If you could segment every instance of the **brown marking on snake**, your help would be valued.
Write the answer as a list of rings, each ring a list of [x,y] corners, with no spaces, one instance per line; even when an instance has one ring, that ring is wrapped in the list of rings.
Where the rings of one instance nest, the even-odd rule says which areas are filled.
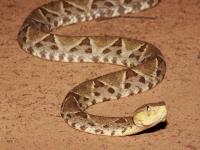
[[[72,118],[71,114],[69,114],[65,115],[69,118]]]
[[[44,10],[45,8],[48,9],[53,10],[51,11],[56,11],[61,9],[60,4],[62,2],[58,2],[54,1],[47,4],[44,4],[43,6]]]
[[[42,51],[40,52],[41,58],[46,58],[46,51]]]
[[[153,5],[154,1],[155,0],[150,0],[147,2],[151,7]]]
[[[118,63],[117,62],[117,57],[113,57],[112,62],[114,64]]]
[[[101,0],[93,0],[93,3],[97,3],[103,1]]]
[[[95,126],[96,125],[92,122],[87,123],[91,126]]]
[[[67,13],[69,15],[73,14],[72,13],[72,11],[66,9],[64,10],[66,14]],[[70,20],[69,18],[69,20],[68,23]],[[66,17],[68,17],[67,15]]]
[[[52,22],[51,21],[52,18],[47,16],[46,18],[48,22]]]
[[[94,87],[96,88],[103,87],[105,85],[103,83],[97,80],[94,80]]]
[[[122,95],[118,93],[116,97],[118,99],[120,99]]]
[[[110,2],[105,2],[104,5],[108,7],[113,7],[114,5]]]
[[[128,66],[127,60],[123,60],[122,63],[125,65],[123,66]]]
[[[91,104],[92,102],[92,105],[95,105],[96,104],[96,100],[92,100]]]
[[[138,54],[136,57],[135,55],[136,60],[139,61],[140,57]]]
[[[84,130],[86,129],[86,125],[85,127],[84,125],[80,127],[83,131]]]
[[[118,10],[118,11],[120,14],[124,14],[125,8],[121,6],[120,6]]]
[[[54,26],[57,27],[58,25],[58,21],[56,19],[54,22]]]
[[[146,81],[144,77],[142,75],[139,80],[141,83],[145,84]]]
[[[27,37],[25,35],[22,39],[22,40],[25,44],[27,40]]]
[[[79,102],[79,104],[78,104],[81,109],[83,106],[83,104]]]
[[[70,49],[70,52],[74,52],[78,51],[78,49],[74,47],[75,48]]]
[[[106,124],[106,125],[103,126],[103,128],[109,128],[110,126]]]
[[[147,45],[145,44],[141,46],[138,50],[140,52],[144,52],[145,48],[146,50]]]
[[[43,16],[48,16],[46,15],[50,13],[49,12],[42,8],[39,8],[35,10],[32,12],[32,17],[34,20],[41,21],[42,23],[46,22],[43,20],[45,20]]]
[[[97,63],[99,61],[99,57],[97,56],[93,56],[92,61],[93,59],[93,62]]]
[[[43,46],[43,44],[39,42],[34,45],[38,48],[39,48]]]
[[[87,114],[86,113],[81,111],[81,112],[76,113],[76,115],[86,119],[87,118]]]
[[[30,47],[26,50],[31,54],[33,54],[34,50],[32,47]]]
[[[137,75],[138,74],[133,71],[129,69],[127,69],[126,74],[126,79],[128,79],[132,77],[136,77]]]
[[[121,47],[122,46],[122,42],[120,37],[112,46],[114,46]]]
[[[130,96],[132,96],[136,94],[132,91],[130,91],[129,95],[130,93]]]
[[[64,114],[65,113],[61,112],[61,117],[64,118]],[[68,119],[66,117],[65,122],[68,122]]]
[[[43,41],[48,42],[55,43],[55,38],[53,34],[50,34],[50,35],[46,37]]]
[[[57,45],[52,45],[51,48],[53,50],[58,50],[59,49]]]
[[[148,84],[149,89],[150,89],[154,86],[153,85],[150,81]]]
[[[84,62],[84,58],[80,56],[78,59],[80,63],[83,63]]]
[[[112,88],[108,88],[108,92],[111,94],[115,93],[115,90]]]
[[[99,129],[96,129],[95,132],[98,133],[103,134],[103,130]]]
[[[105,49],[103,52],[103,54],[107,54],[108,53],[112,51],[109,49]]]
[[[71,93],[72,96],[75,97],[76,100],[78,101],[80,99],[80,95],[79,95],[75,93]]]
[[[124,128],[122,131],[122,134],[128,129]]]
[[[124,3],[127,4],[131,3],[133,1],[131,0],[124,0]]]
[[[71,126],[75,128],[76,123],[72,123]]]
[[[121,55],[122,51],[121,49],[119,50],[117,50],[116,54],[119,55]]]
[[[98,92],[94,92],[95,97],[96,96],[100,96],[100,93]]]
[[[63,17],[63,22],[64,24],[69,22],[70,20],[71,19],[67,16]],[[68,14],[70,14],[69,11]],[[66,11],[66,10],[65,9],[65,11]]]
[[[63,7],[66,9],[72,7],[73,7],[73,6],[65,1],[61,1],[63,2]]]
[[[85,97],[83,99],[84,101],[88,101],[90,99]]]
[[[88,48],[84,51],[87,53],[92,53],[92,49],[90,48]]]
[[[67,96],[65,102],[63,102],[62,107],[63,112],[71,112],[69,111],[73,112],[80,111],[80,109],[78,105],[77,106],[77,101],[75,99],[72,95],[68,95],[70,96]]]
[[[117,123],[123,123],[127,122],[126,119],[122,118],[119,119],[114,122]]]
[[[129,89],[131,86],[131,84],[129,83],[125,83],[125,89]]]
[[[107,98],[103,98],[103,100],[101,101],[105,102],[111,100]]]
[[[90,45],[90,41],[89,38],[85,38],[80,44],[80,46],[85,45]]]
[[[130,55],[129,54],[129,58],[135,58],[136,56],[134,52]]]
[[[156,73],[157,76],[160,76],[162,72],[159,70],[157,70]]]
[[[91,8],[93,9],[97,9],[99,7],[95,4],[92,4]]]
[[[142,92],[142,89],[140,88],[138,88],[138,93],[137,91],[138,94]]]

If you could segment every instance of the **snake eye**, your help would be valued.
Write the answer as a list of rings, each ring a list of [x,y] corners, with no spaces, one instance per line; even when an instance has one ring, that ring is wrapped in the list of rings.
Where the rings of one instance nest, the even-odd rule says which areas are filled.
[[[150,109],[150,107],[148,106],[146,108],[148,112]]]

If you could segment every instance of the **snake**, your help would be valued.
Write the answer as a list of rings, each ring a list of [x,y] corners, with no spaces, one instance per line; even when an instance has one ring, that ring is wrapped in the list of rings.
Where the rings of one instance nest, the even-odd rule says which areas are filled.
[[[18,33],[17,38],[20,48],[32,55],[44,59],[54,61],[88,63],[104,63],[123,66],[124,69],[106,74],[83,82],[71,89],[67,94],[62,103],[60,113],[65,122],[71,127],[80,131],[96,135],[117,136],[126,136],[140,133],[157,125],[162,122],[166,122],[167,116],[167,107],[165,102],[161,101],[145,104],[135,110],[131,116],[117,117],[100,116],[87,112],[87,108],[98,103],[110,101],[137,94],[150,90],[163,80],[166,72],[166,63],[160,50],[152,44],[139,40],[131,38],[114,36],[69,36],[52,33],[56,29],[65,26],[92,20],[118,17],[130,13],[134,13],[154,7],[159,3],[159,0],[59,0],[47,3],[33,10],[24,21]]]

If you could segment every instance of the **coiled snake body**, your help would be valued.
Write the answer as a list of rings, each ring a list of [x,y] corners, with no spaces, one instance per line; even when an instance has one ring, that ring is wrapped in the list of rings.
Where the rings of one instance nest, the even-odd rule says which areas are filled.
[[[159,0],[59,0],[61,1],[51,2],[36,9],[26,18],[18,34],[18,41],[22,49],[33,55],[44,59],[51,60],[69,62],[84,62],[107,63],[126,66],[125,69],[98,77],[94,79],[84,82],[75,87],[68,93],[61,106],[61,115],[68,124],[73,128],[94,134],[113,136],[123,136],[137,133],[147,129],[161,122],[166,120],[167,110],[164,102],[153,103],[147,104],[137,109],[131,117],[110,117],[98,116],[90,114],[85,111],[88,107],[97,103],[118,99],[125,96],[134,95],[149,90],[159,83],[164,77],[166,69],[165,62],[161,53],[155,46],[145,42],[133,39],[118,37],[91,37],[63,36],[51,33],[51,31],[56,28],[74,23],[87,21],[99,18],[113,17],[128,13],[141,11],[155,6]]]

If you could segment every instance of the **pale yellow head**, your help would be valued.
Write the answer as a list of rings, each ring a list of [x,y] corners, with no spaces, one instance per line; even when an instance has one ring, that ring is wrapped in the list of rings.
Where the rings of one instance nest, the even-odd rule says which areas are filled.
[[[161,122],[167,121],[166,120],[167,115],[167,111],[166,106],[164,102],[159,102],[157,103],[152,103],[144,105],[136,110],[133,116],[134,123],[136,126],[146,128],[146,129],[152,127]]]

